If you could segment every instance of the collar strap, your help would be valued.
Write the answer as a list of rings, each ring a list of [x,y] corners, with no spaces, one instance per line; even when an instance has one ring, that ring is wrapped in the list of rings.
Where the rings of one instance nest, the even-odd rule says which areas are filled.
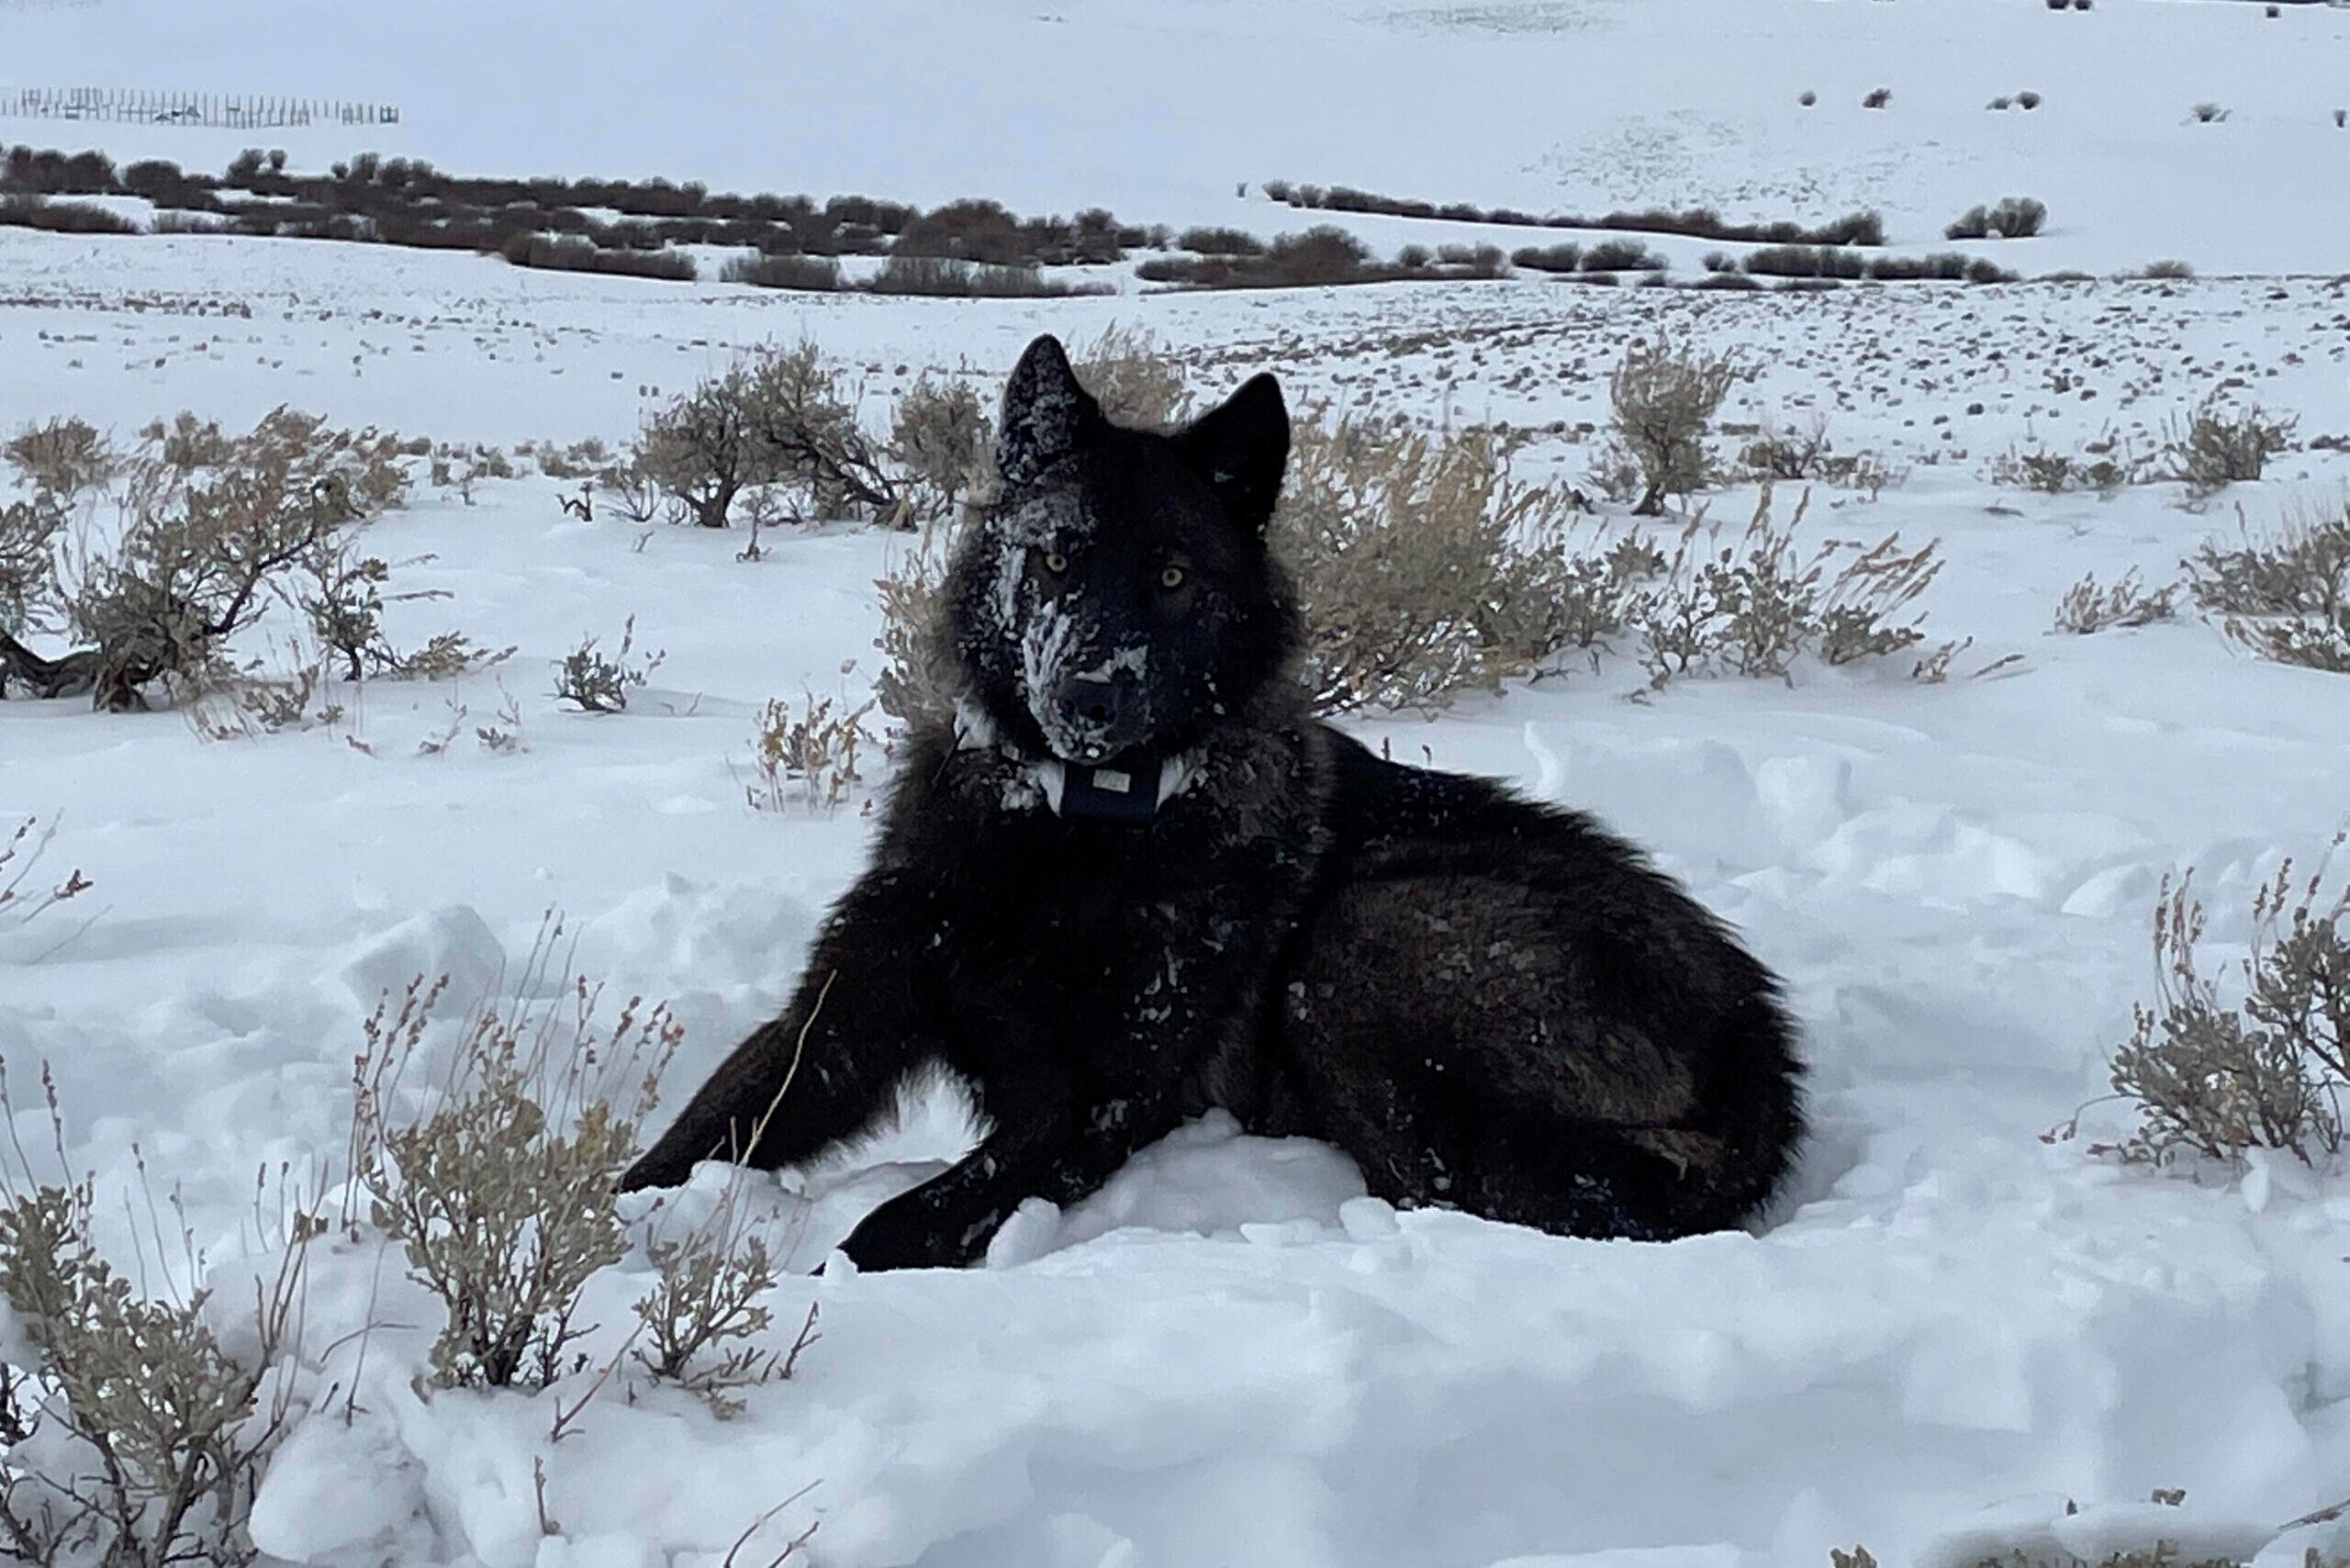
[[[1147,825],[1166,804],[1192,782],[1198,772],[1197,759],[1191,754],[1163,755],[1148,748],[1135,748],[1099,764],[1073,763],[1051,756],[1034,757],[996,734],[994,725],[976,706],[965,701],[957,703],[956,724],[958,750],[993,750],[1015,765],[1053,812],[1066,820]]]

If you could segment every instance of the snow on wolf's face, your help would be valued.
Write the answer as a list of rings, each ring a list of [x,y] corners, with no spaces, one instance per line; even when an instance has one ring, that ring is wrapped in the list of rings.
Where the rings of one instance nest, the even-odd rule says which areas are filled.
[[[1284,666],[1293,622],[1287,584],[1266,553],[1264,534],[1287,455],[1288,419],[1272,379],[1259,376],[1223,407],[1180,431],[1136,431],[1112,425],[1078,383],[1058,342],[1045,337],[1030,346],[1007,389],[997,456],[1002,493],[959,547],[948,588],[956,645],[970,691],[1008,739],[1071,762],[1098,762],[1138,747],[1179,750]]]

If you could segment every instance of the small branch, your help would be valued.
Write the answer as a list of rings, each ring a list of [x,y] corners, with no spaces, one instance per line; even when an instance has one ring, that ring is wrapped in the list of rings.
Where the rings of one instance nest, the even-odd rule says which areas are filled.
[[[787,1381],[793,1376],[797,1361],[802,1352],[822,1338],[816,1327],[821,1305],[811,1301],[802,1324],[782,1362],[778,1375]]]
[[[722,1568],[738,1568],[738,1556],[744,1547],[755,1534],[786,1508],[803,1498],[813,1490],[816,1484],[811,1482],[755,1518],[739,1536],[723,1561]],[[767,1562],[763,1568],[778,1568],[803,1548],[819,1528],[819,1521],[811,1523],[805,1530],[787,1543],[782,1551]]]

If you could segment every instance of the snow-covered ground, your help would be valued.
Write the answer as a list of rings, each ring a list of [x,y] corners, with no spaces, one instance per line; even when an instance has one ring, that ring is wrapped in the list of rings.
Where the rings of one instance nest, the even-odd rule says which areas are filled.
[[[925,368],[995,383],[1033,333],[1147,328],[1212,396],[1272,367],[1302,403],[1534,429],[1520,470],[1579,476],[1621,346],[1667,322],[1755,366],[1723,418],[1830,429],[1911,469],[1874,504],[1818,492],[1808,536],[1939,538],[1951,564],[1923,601],[1933,639],[1974,639],[1940,686],[1892,666],[1674,686],[1642,702],[1629,661],[1355,729],[1408,758],[1507,777],[1636,835],[1786,976],[1813,1068],[1817,1135],[1791,1199],[1766,1227],[1662,1246],[1568,1241],[1442,1214],[1391,1214],[1332,1150],[1200,1123],[1143,1155],[1088,1204],[1017,1217],[982,1271],[791,1277],[774,1294],[778,1334],[820,1304],[823,1338],[733,1421],[621,1372],[556,1444],[554,1399],[415,1392],[436,1308],[374,1244],[313,1254],[311,1394],[355,1381],[359,1400],[298,1425],[255,1506],[260,1546],[297,1562],[710,1568],[787,1498],[733,1562],[764,1563],[810,1524],[822,1568],[1813,1568],[1858,1541],[1888,1565],[2146,1541],[2153,1488],[2188,1489],[2158,1530],[2248,1552],[2284,1521],[2350,1494],[2350,1174],[2284,1165],[2148,1173],[2085,1152],[2131,1125],[2125,1106],[2090,1105],[2074,1140],[2042,1138],[2095,1096],[2152,977],[2146,922],[2160,878],[2194,865],[2221,958],[2279,856],[2313,860],[2350,811],[2350,678],[2255,662],[2197,620],[2074,639],[2047,632],[2060,595],[2087,571],[2166,580],[2200,538],[2343,498],[2350,455],[2306,442],[2350,434],[2350,290],[2310,276],[1726,297],[1517,283],[1011,303],[800,297],[514,270],[490,259],[291,241],[0,234],[0,426],[76,413],[122,435],[184,408],[240,425],[281,404],[451,442],[625,439],[643,409],[754,344],[812,338],[883,403]],[[363,7],[110,3],[0,11],[0,79],[394,99],[408,121],[360,141],[9,120],[0,137],[219,163],[247,140],[286,143],[303,166],[368,145],[471,173],[565,170],[1069,210],[1099,200],[1138,221],[1306,221],[1231,189],[1273,174],[1534,207],[1715,200],[1733,218],[1885,208],[1899,240],[2011,190],[2048,200],[2055,230],[2009,264],[2115,266],[2182,254],[2210,271],[2304,273],[2343,264],[2350,15],[2327,7],[2113,0],[2060,17],[2022,0],[1693,0],[1451,6],[813,4],[743,20],[717,5]],[[70,1168],[99,1172],[107,1238],[126,1244],[140,1161],[226,1273],[252,1249],[256,1173],[340,1159],[362,1017],[417,972],[484,992],[521,968],[548,909],[562,911],[578,972],[673,1003],[687,1030],[669,1103],[789,993],[816,916],[862,863],[872,785],[835,812],[749,811],[753,722],[767,698],[864,694],[877,665],[874,579],[903,541],[848,527],[776,536],[747,564],[740,535],[571,521],[538,477],[434,492],[372,525],[373,547],[448,599],[395,606],[395,634],[459,627],[515,657],[464,681],[353,689],[336,729],[209,743],[176,717],[0,704],[0,820],[62,815],[49,870],[79,865],[96,888],[0,946],[0,1040],[26,1147],[46,1159],[34,1064],[56,1072]],[[1985,464],[2020,441],[2137,442],[2221,384],[2300,419],[2303,447],[2199,515],[2169,486],[2053,498],[1990,486]],[[799,1271],[954,1142],[954,1107],[931,1104],[875,1167],[755,1190]],[[622,716],[569,713],[549,696],[550,661],[629,618],[666,660]],[[641,1249],[593,1285],[591,1352],[608,1355],[653,1276]],[[511,698],[524,745],[495,755],[472,738]],[[2027,86],[2048,97],[2030,118],[1980,102]],[[2235,108],[2221,126],[2179,124],[2198,99]]]

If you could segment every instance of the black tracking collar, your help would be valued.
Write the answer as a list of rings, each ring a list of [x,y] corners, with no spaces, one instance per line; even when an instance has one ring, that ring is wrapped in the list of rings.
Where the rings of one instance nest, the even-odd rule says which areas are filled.
[[[1159,806],[1165,758],[1147,748],[1136,748],[1100,764],[1065,763],[1058,813],[1066,820],[1145,824],[1154,820]]]

